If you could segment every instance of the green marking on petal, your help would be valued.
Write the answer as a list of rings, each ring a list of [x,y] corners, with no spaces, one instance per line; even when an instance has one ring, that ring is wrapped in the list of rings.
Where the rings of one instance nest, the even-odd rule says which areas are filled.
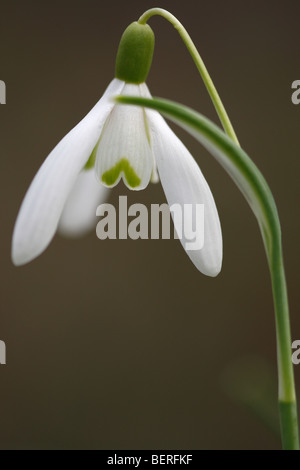
[[[84,170],[89,170],[93,168],[94,168],[96,157],[97,152],[99,144],[100,144],[100,139],[99,139],[88,160],[84,167]]]
[[[147,118],[146,113],[144,108],[142,109],[143,111],[143,116],[145,128],[147,139],[150,146],[151,148],[151,143],[150,132]]]
[[[102,175],[102,180],[107,186],[111,186],[115,184],[119,176],[122,171],[124,175],[128,184],[131,188],[135,188],[141,184],[141,180],[138,176],[135,171],[126,158],[122,158],[116,165]]]

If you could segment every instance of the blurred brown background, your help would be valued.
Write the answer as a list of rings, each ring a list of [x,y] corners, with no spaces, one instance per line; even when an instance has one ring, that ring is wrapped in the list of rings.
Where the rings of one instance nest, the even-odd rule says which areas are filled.
[[[155,6],[167,8],[181,20],[195,41],[222,97],[243,146],[264,173],[275,195],[281,217],[294,339],[300,339],[299,294],[298,276],[299,268],[299,132],[300,108],[291,104],[291,82],[300,78],[299,1],[215,1],[205,2],[161,1],[158,6],[148,1],[107,2],[90,0],[14,1],[0,0],[0,78],[7,84],[7,104],[0,107],[1,221],[1,295],[0,338],[7,344],[7,366],[0,366],[0,401],[1,405],[0,448],[91,449],[272,449],[280,448],[280,439],[253,413],[234,398],[240,392],[227,389],[232,376],[248,391],[256,384],[246,366],[253,355],[276,379],[276,360],[274,318],[268,270],[257,223],[242,196],[225,173],[199,144],[182,131],[177,131],[199,163],[214,193],[222,223],[224,239],[224,263],[222,273],[215,279],[206,278],[195,269],[177,241],[99,241],[94,233],[78,241],[56,237],[46,252],[31,264],[15,269],[10,260],[11,234],[20,203],[35,173],[51,149],[94,106],[113,76],[116,50],[122,31],[146,9]],[[157,17],[149,21],[156,35],[156,50],[148,82],[152,94],[185,103],[218,122],[212,106],[193,63],[174,29],[163,19]],[[130,202],[152,203],[165,201],[160,185],[150,186],[143,192],[129,194],[121,183],[112,193],[110,202],[117,203],[119,194],[127,194]],[[276,384],[266,395],[272,413],[276,414]],[[298,365],[296,376],[300,391],[300,369]]]

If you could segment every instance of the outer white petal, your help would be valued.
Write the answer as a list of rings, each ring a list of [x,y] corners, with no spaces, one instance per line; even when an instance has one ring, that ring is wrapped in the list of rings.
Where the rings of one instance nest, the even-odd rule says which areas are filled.
[[[222,236],[220,223],[216,206],[210,189],[199,167],[187,149],[169,127],[163,118],[156,112],[148,110],[146,112],[151,131],[151,139],[161,181],[167,199],[170,206],[174,204],[180,204],[183,210],[184,204],[204,204],[204,245],[202,249],[196,250],[186,250],[188,255],[196,267],[204,274],[211,276],[215,276],[220,272],[222,263]],[[189,241],[184,235],[184,228],[183,226],[181,242],[184,248]],[[176,232],[180,233],[181,230],[173,216]],[[188,222],[195,224],[195,218]],[[202,226],[197,228],[202,231]]]
[[[116,105],[106,122],[102,132],[97,152],[95,167],[97,176],[102,183],[110,187],[114,186],[119,182],[122,177],[128,188],[136,190],[144,189],[148,184],[150,180],[153,166],[153,159],[145,121],[145,112],[142,108],[138,107],[122,105]],[[126,84],[121,95],[141,96],[139,85],[130,84]],[[109,179],[104,176],[114,168],[115,177]],[[128,174],[126,168],[128,161],[131,168]]]
[[[94,168],[87,171],[82,171],[79,175],[64,207],[58,226],[58,231],[62,236],[79,237],[84,235],[97,226],[96,207],[107,199],[109,190],[104,185],[100,184],[96,178]]]
[[[147,131],[149,135],[152,154],[153,165],[151,177],[151,183],[157,184],[160,181],[155,157],[152,147],[151,140],[151,134],[149,128],[149,126],[146,113],[145,112],[146,120],[146,125]],[[141,97],[149,98],[153,98],[152,97],[146,83],[142,83],[141,85],[140,83],[140,93]]]
[[[34,179],[23,201],[16,223],[13,236],[12,251],[12,257],[14,264],[21,265],[31,261],[45,250],[54,235],[66,200],[74,184],[79,173],[87,161],[99,138],[103,126],[107,117],[114,105],[110,100],[111,96],[121,93],[125,83],[115,78],[108,87],[102,98],[89,113],[71,132],[67,134],[46,159]]]

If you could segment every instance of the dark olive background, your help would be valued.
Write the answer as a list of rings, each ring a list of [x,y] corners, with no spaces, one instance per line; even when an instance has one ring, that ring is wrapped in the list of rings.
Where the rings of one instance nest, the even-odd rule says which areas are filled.
[[[113,77],[115,56],[120,36],[129,23],[137,19],[144,10],[157,5],[147,1],[108,2],[89,0],[16,1],[0,0],[0,78],[7,84],[7,104],[0,107],[1,221],[1,295],[0,338],[7,344],[7,366],[0,366],[0,448],[36,449],[164,449],[280,449],[280,441],[261,420],[228,393],[228,371],[240,360],[245,389],[250,389],[254,382],[246,368],[249,357],[256,356],[276,378],[276,359],[274,317],[268,270],[262,243],[256,221],[242,196],[229,178],[208,153],[194,140],[182,131],[178,133],[199,163],[213,191],[220,215],[224,238],[224,261],[222,273],[215,279],[205,277],[196,270],[177,241],[99,241],[94,233],[80,240],[67,240],[57,236],[44,254],[27,266],[15,269],[10,260],[11,234],[21,201],[35,173],[51,149],[92,107]],[[264,173],[274,193],[281,218],[294,339],[300,339],[298,256],[299,224],[299,132],[300,108],[291,104],[291,83],[300,77],[299,1],[192,1],[160,1],[159,6],[169,9],[182,21],[196,43],[222,97],[243,146]],[[163,19],[157,17],[149,21],[156,34],[156,48],[152,68],[147,82],[153,94],[185,103],[218,122],[213,108],[193,63],[174,29]],[[117,203],[119,194],[127,194],[130,202],[152,203],[165,201],[161,185],[151,186],[139,193],[127,192],[121,183],[112,193],[110,202]],[[266,397],[271,404],[276,394],[276,384]],[[299,389],[300,369],[295,370]]]

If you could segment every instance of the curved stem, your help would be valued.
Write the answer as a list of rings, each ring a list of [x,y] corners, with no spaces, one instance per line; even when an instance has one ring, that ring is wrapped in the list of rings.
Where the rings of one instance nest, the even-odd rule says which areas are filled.
[[[228,173],[244,195],[257,219],[263,239],[268,260],[272,283],[276,325],[279,387],[279,407],[283,448],[287,450],[299,450],[299,436],[296,397],[293,367],[291,353],[291,336],[287,289],[283,261],[280,220],[272,193],[264,177],[248,155],[214,124],[202,115],[182,105],[162,99],[150,99],[124,96],[116,99],[120,103],[137,105],[154,109],[162,113],[167,117],[182,127],[204,145]]]
[[[256,214],[259,223],[267,254],[271,277],[275,312],[277,339],[278,371],[279,377],[279,406],[283,445],[284,449],[299,449],[298,423],[294,376],[291,358],[291,336],[287,290],[283,262],[280,223],[275,203],[271,192],[262,176],[250,159],[246,159],[247,165],[243,168],[248,174],[248,178],[246,186],[241,185],[239,178],[236,174],[236,169],[225,163],[220,161],[241,189],[253,208],[251,200],[245,188],[249,182],[260,182],[258,189],[267,189],[267,198],[262,198],[260,208],[264,216],[262,216],[259,210]],[[208,91],[224,129],[228,136],[239,146],[239,142],[225,108],[201,57],[188,33],[181,23],[168,11],[158,8],[154,8],[145,12],[139,19],[139,23],[144,24],[154,15],[162,16],[172,24],[178,32],[191,55]],[[158,100],[155,106],[150,106],[159,111]],[[253,175],[251,171],[255,170]]]
[[[154,8],[147,11],[139,18],[138,22],[145,25],[152,16],[157,15],[161,16],[170,22],[178,32],[187,48],[201,76],[214,105],[223,127],[228,136],[239,146],[239,142],[226,110],[203,61],[187,31],[174,15],[163,9],[159,8]]]

